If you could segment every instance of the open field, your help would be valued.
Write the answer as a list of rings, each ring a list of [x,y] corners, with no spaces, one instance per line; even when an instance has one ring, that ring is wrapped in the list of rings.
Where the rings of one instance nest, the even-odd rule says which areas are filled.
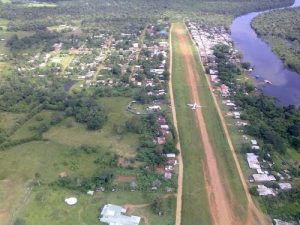
[[[14,113],[4,112],[0,112],[0,129],[2,129],[6,131],[8,131],[14,126],[17,121],[25,116],[25,114],[21,113]]]
[[[182,62],[184,57],[181,53],[178,39],[174,32],[172,32],[172,50],[173,58],[172,66],[173,64],[172,73],[172,81],[174,92],[175,102],[179,132],[179,136],[181,143],[184,168],[183,185],[182,212],[182,219],[181,224],[195,224],[196,220],[200,224],[211,224],[211,219],[209,211],[207,197],[205,189],[204,170],[204,163],[203,161],[204,155],[202,143],[196,134],[199,134],[199,128],[195,124],[195,120],[193,116],[194,112],[185,106],[190,100],[189,90],[184,77],[185,68]]]
[[[38,127],[42,125],[43,123],[50,122],[51,116],[52,116],[54,112],[50,111],[42,111],[36,115],[20,127],[10,138],[12,140],[18,140],[28,138],[33,136],[38,133],[37,132]]]
[[[114,99],[116,100],[111,102],[111,98],[102,98],[101,101],[110,113],[108,120],[106,124],[101,131],[87,131],[85,126],[81,124],[75,122],[72,118],[68,118],[61,123],[53,127],[47,132],[44,134],[44,138],[51,140],[51,141],[72,146],[78,146],[83,143],[103,146],[103,147],[113,151],[126,157],[131,157],[135,156],[135,151],[137,144],[136,135],[129,133],[124,134],[124,135],[116,133],[115,128],[120,125],[123,125],[126,121],[131,115],[125,110],[128,103],[130,99],[123,97],[119,97]]]
[[[16,218],[21,218],[28,224],[49,224],[54,225],[67,224],[98,224],[99,209],[106,203],[110,203],[128,206],[132,214],[141,216],[143,220],[141,224],[146,225],[174,224],[176,200],[172,194],[168,195],[151,192],[151,193],[138,191],[134,192],[123,191],[117,192],[98,192],[93,197],[79,191],[51,185],[52,182],[57,181],[60,173],[64,172],[69,177],[89,177],[106,169],[94,162],[97,155],[107,151],[113,151],[124,157],[134,157],[138,141],[136,134],[121,133],[115,134],[115,125],[123,125],[132,115],[125,111],[129,98],[121,97],[114,97],[110,98],[101,98],[101,102],[110,113],[108,121],[101,131],[87,131],[84,125],[75,122],[72,118],[68,118],[56,125],[43,135],[47,141],[34,141],[8,148],[0,152],[0,162],[1,166],[0,177],[0,225],[6,225],[14,222]],[[32,128],[50,119],[53,111],[42,111],[21,126],[12,136],[16,140],[31,136],[35,133]],[[16,120],[24,115],[1,112],[0,123],[7,131],[14,125]],[[167,209],[163,217],[153,213],[150,204],[158,195]],[[86,154],[86,153],[75,154],[73,149],[82,144],[96,145],[100,146],[97,153]],[[75,207],[68,207],[64,202],[64,198],[75,195],[79,202]],[[113,168],[116,174],[135,176],[134,170],[125,170],[121,168]],[[40,185],[36,184],[37,174],[39,174]],[[4,125],[4,120],[10,122]],[[122,182],[117,179],[116,182]]]

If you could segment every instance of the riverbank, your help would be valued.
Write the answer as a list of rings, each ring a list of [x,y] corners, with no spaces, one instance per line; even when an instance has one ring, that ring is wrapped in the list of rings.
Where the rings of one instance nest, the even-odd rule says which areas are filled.
[[[260,83],[266,80],[270,81],[273,85],[264,86],[260,87],[264,95],[276,98],[278,103],[282,105],[300,105],[300,76],[296,73],[286,68],[284,64],[272,51],[271,47],[257,36],[257,35],[251,26],[251,21],[261,13],[253,12],[239,17],[234,20],[230,28],[231,30],[231,38],[233,41],[235,48],[243,54],[243,60],[250,63],[256,68],[250,73],[253,77],[258,77],[257,83]],[[296,0],[293,6],[299,6],[300,1]]]
[[[253,19],[251,24],[253,28],[259,36],[271,46],[274,53],[284,62],[285,66],[299,74],[300,72],[300,36],[299,32],[300,28],[300,8],[294,8],[290,9],[278,10],[268,13],[262,14]]]

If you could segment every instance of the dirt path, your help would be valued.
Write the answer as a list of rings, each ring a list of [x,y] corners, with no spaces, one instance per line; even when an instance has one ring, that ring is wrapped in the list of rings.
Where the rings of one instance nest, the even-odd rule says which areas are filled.
[[[172,41],[171,36],[173,28],[172,24],[170,29],[169,36],[169,44],[170,54],[169,69],[170,75],[169,84],[169,88],[171,104],[171,108],[172,112],[173,122],[176,132],[178,140],[176,146],[180,153],[179,152],[178,159],[179,166],[178,175],[177,193],[176,206],[176,214],[175,225],[180,225],[181,223],[181,219],[182,201],[183,181],[183,163],[181,151],[181,147],[179,138],[177,120],[175,106],[173,89],[172,84]]]
[[[248,211],[246,219],[247,220],[242,223],[246,225],[251,225],[256,224],[265,225],[270,224],[268,221],[267,217],[257,208],[248,190],[248,187],[238,159],[236,153],[235,149],[232,142],[226,123],[226,121],[219,105],[215,95],[210,81],[208,76],[204,76],[206,77],[206,81],[207,83],[216,108],[221,121],[222,127],[224,131],[227,141],[238,171],[246,197],[248,201]],[[205,71],[205,69],[202,63],[201,64],[203,71]],[[201,58],[198,50],[198,53],[199,59]],[[186,29],[189,34],[187,27]],[[190,34],[189,33],[190,38],[191,38]]]

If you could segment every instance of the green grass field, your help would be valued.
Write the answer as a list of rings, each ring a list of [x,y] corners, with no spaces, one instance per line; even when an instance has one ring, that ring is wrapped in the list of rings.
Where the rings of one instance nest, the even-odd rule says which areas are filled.
[[[137,140],[136,135],[129,133],[123,135],[118,134],[114,131],[114,127],[125,123],[128,118],[132,115],[125,111],[127,105],[131,98],[120,97],[116,97],[113,102],[110,98],[102,98],[101,101],[106,108],[109,113],[109,117],[106,124],[101,131],[87,131],[85,125],[80,124],[76,123],[72,118],[68,118],[61,123],[53,127],[46,133],[44,135],[45,138],[57,143],[70,145],[71,146],[78,146],[83,143],[88,144],[99,145],[112,150],[126,157],[131,157],[135,156],[135,150],[137,147]],[[71,126],[67,125],[71,123]]]
[[[23,118],[26,115],[22,113],[14,113],[4,112],[0,112],[0,129],[2,129],[7,132],[13,127],[18,120]]]
[[[16,218],[21,218],[25,220],[27,225],[35,224],[68,225],[99,224],[99,208],[108,203],[121,204],[148,204],[157,196],[164,196],[164,193],[130,192],[112,192],[96,193],[93,197],[78,191],[48,185],[58,179],[60,173],[64,172],[70,177],[89,177],[106,169],[93,162],[97,157],[97,153],[91,154],[72,154],[73,148],[82,144],[97,145],[101,147],[98,151],[113,151],[124,157],[134,157],[138,141],[138,135],[123,133],[115,134],[115,126],[124,124],[132,115],[125,111],[129,98],[121,97],[99,98],[109,113],[109,118],[103,129],[99,131],[87,131],[84,125],[76,123],[73,118],[68,118],[56,125],[43,135],[47,141],[35,141],[22,144],[0,151],[0,225],[13,224]],[[164,216],[155,215],[149,207],[134,209],[132,213],[144,217],[150,225],[174,224],[174,217],[176,201],[174,196],[162,199],[168,210]],[[23,124],[10,138],[16,140],[32,136],[35,132],[32,128],[50,119],[53,111],[42,111]],[[9,130],[23,114],[0,113],[0,125]],[[76,206],[70,207],[65,204],[64,199],[70,196],[76,196],[79,200]],[[115,168],[115,173],[121,175],[127,174],[134,176],[134,170],[127,170],[120,168]],[[34,185],[36,172],[40,174],[41,186]]]
[[[173,86],[177,117],[179,134],[182,150],[184,168],[182,214],[182,224],[194,225],[196,220],[198,224],[211,224],[211,219],[209,210],[204,178],[203,173],[204,173],[203,168],[204,165],[203,160],[204,157],[203,146],[199,137],[199,130],[197,126],[195,126],[195,119],[193,113],[193,111],[186,107],[186,103],[190,101],[190,96],[189,89],[186,83],[186,80],[184,76],[185,70],[184,64],[182,63],[183,58],[179,48],[179,44],[175,34],[172,34],[172,52],[173,56],[172,58],[173,62],[172,75],[172,82]]]
[[[20,127],[10,138],[12,140],[18,140],[28,138],[33,136],[37,133],[36,128],[43,123],[48,122],[50,122],[51,116],[52,116],[54,112],[50,111],[42,111],[36,115]]]

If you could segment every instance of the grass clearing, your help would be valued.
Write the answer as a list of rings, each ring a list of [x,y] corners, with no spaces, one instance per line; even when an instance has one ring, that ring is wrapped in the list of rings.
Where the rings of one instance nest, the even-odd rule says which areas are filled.
[[[7,224],[11,217],[18,209],[22,208],[24,199],[28,190],[28,186],[33,178],[35,173],[40,172],[45,180],[55,178],[60,168],[55,168],[53,164],[55,160],[63,156],[65,150],[66,150],[65,146],[55,144],[46,142],[33,142],[13,147],[9,150],[0,152],[0,162],[1,168],[0,172],[0,211],[5,213],[5,217],[0,220],[1,225]],[[6,199],[3,202],[1,199]]]
[[[183,63],[183,57],[180,51],[178,40],[175,34],[172,34],[172,53],[173,55],[172,82],[174,90],[174,94],[178,125],[179,135],[181,143],[184,168],[183,185],[182,214],[182,224],[195,224],[195,220],[199,224],[211,224],[211,219],[209,210],[204,178],[203,173],[203,159],[204,157],[203,146],[199,137],[200,130],[195,124],[195,118],[191,109],[185,106],[190,100],[190,95],[188,86],[184,75],[185,73],[185,68]]]
[[[63,224],[68,225],[97,224],[104,224],[99,222],[100,208],[108,203],[120,205],[124,205],[130,203],[136,205],[148,203],[149,199],[153,197],[154,193],[145,194],[140,192],[102,193],[96,193],[93,197],[86,194],[73,192],[66,190],[52,191],[40,189],[39,191],[34,192],[32,197],[28,204],[27,208],[24,211],[21,216],[26,220],[28,224],[49,224],[50,220],[52,225],[59,225]],[[172,224],[173,220],[172,221],[173,215],[172,214],[162,217],[154,215],[149,207],[146,207],[133,210],[132,214],[146,217],[150,225]],[[64,199],[69,196],[75,196],[79,199],[77,205],[69,207],[65,204]],[[174,199],[171,199],[170,209],[174,207]],[[143,221],[141,224],[145,224]]]
[[[73,147],[81,144],[100,145],[99,151],[106,150],[116,151],[121,155],[127,157],[135,155],[137,141],[137,135],[122,134],[114,135],[114,126],[124,124],[132,115],[125,111],[130,98],[122,97],[100,98],[100,100],[109,112],[109,119],[102,131],[89,132],[84,125],[76,123],[73,119],[69,118],[54,126],[44,135],[50,141],[37,141],[15,146],[0,152],[0,163],[1,167],[0,176],[0,204],[1,220],[0,225],[5,225],[13,221],[17,218],[23,218],[27,224],[46,224],[57,225],[64,224],[69,225],[95,224],[99,223],[99,209],[105,204],[110,203],[122,205],[127,204],[149,204],[157,196],[165,197],[163,193],[123,192],[106,192],[96,193],[93,197],[78,191],[48,185],[52,182],[57,180],[61,172],[65,172],[69,177],[89,177],[106,169],[93,162],[97,157],[97,153],[89,154],[82,153],[78,154],[71,154]],[[166,215],[160,216],[154,214],[150,206],[134,209],[132,213],[146,218],[151,225],[170,224],[174,223],[175,203],[175,197],[163,198],[163,203],[168,206]],[[28,121],[14,134],[14,138],[23,138],[34,133],[29,128],[49,119],[53,111],[42,111]],[[78,204],[72,207],[65,205],[64,198],[76,195],[78,199]],[[126,174],[134,176],[133,171],[119,168],[115,172],[120,175]],[[41,186],[33,185],[36,173],[40,173]],[[73,126],[68,128],[66,123],[68,119],[72,119]]]
[[[99,214],[98,209],[108,202],[118,204],[143,204],[148,202],[151,198],[151,194],[149,195],[138,192],[115,193],[111,192],[99,193],[92,197],[86,194],[61,188],[52,188],[47,184],[57,179],[60,172],[64,171],[70,176],[79,174],[83,176],[89,176],[99,170],[98,166],[93,163],[95,155],[83,155],[80,159],[70,155],[71,147],[51,142],[32,142],[14,147],[6,151],[1,152],[0,162],[1,166],[0,177],[0,199],[4,199],[7,201],[1,201],[0,209],[6,212],[8,217],[6,220],[14,213],[20,217],[24,218],[28,224],[48,224],[51,220],[51,225],[58,224],[94,224],[98,221],[97,217]],[[79,204],[74,207],[68,207],[64,202],[64,198],[69,196],[76,196],[79,200]],[[28,188],[33,180],[37,171],[41,176],[41,181],[42,185],[39,187],[35,186],[31,192]],[[8,194],[9,198],[5,198]]]
[[[25,116],[25,114],[21,113],[2,112],[1,112],[0,113],[0,129],[2,129],[6,131],[8,131],[14,126],[17,121]]]
[[[93,145],[97,145],[102,146],[108,149],[111,149],[117,153],[126,157],[134,157],[137,146],[137,135],[130,133],[121,134],[123,133],[117,133],[116,130],[119,126],[123,126],[127,120],[132,116],[125,110],[130,98],[122,97],[116,97],[114,98],[101,98],[101,102],[107,110],[109,114],[108,120],[104,127],[99,131],[87,131],[85,125],[75,122],[74,119],[70,118],[65,119],[63,122],[53,127],[47,132],[44,135],[45,138],[58,143],[73,146],[78,146],[83,143]]]
[[[45,110],[39,113],[29,120],[18,129],[10,138],[12,140],[18,140],[28,138],[33,136],[33,135],[37,134],[38,131],[37,130],[38,128],[42,123],[49,122],[54,112],[52,111],[47,111]]]

